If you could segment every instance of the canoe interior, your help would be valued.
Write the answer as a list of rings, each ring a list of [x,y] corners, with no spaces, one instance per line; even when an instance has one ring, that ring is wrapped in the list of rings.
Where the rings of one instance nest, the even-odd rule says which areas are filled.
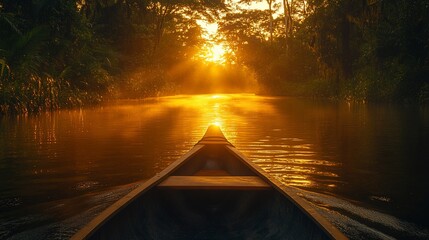
[[[154,189],[153,191],[149,191],[145,197],[137,201],[113,218],[93,235],[90,239],[328,239],[322,231],[298,209],[277,192],[273,190],[264,191],[252,190],[213,190],[178,190]]]
[[[325,233],[295,205],[290,202],[286,197],[267,184],[266,187],[257,189],[243,187],[239,189],[211,189],[203,187],[196,189],[154,186],[109,219],[95,231],[88,239],[328,239]],[[223,145],[206,145],[192,157],[188,159],[168,176],[212,176],[252,176],[258,175],[244,164],[242,160],[228,152],[227,148]]]
[[[207,145],[202,149],[193,157],[187,161],[178,169],[170,175],[184,176],[195,175],[200,175],[237,176],[256,176],[256,174],[241,161],[232,155],[227,150],[224,145]]]

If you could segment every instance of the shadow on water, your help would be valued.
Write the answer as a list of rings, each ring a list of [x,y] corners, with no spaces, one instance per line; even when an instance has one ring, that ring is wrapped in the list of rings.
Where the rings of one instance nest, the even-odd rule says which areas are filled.
[[[378,239],[401,238],[428,239],[428,222],[429,180],[425,170],[429,156],[429,110],[424,108],[384,105],[369,105],[328,103],[289,98],[257,97],[253,95],[225,95],[178,96],[136,101],[122,101],[106,106],[41,114],[36,116],[19,116],[0,119],[0,239],[12,238],[23,239],[67,238],[106,207],[133,189],[141,181],[154,175],[187,151],[200,139],[209,124],[215,123],[219,124],[230,142],[257,164],[284,183],[294,187],[301,196],[317,207],[318,211],[353,239]]]

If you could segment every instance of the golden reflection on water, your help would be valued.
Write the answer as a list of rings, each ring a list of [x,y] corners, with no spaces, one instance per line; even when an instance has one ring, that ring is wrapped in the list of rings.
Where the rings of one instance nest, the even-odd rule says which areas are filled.
[[[337,176],[326,169],[322,171],[317,169],[335,167],[337,163],[317,159],[313,144],[293,135],[294,129],[287,129],[289,123],[288,116],[278,117],[278,110],[270,103],[274,98],[264,98],[250,94],[216,94],[214,95],[179,96],[153,99],[142,104],[120,105],[126,111],[139,118],[139,124],[146,124],[157,119],[163,119],[170,115],[175,118],[175,124],[166,127],[175,135],[181,132],[187,132],[185,145],[190,147],[200,139],[209,125],[214,124],[220,126],[228,140],[247,155],[253,161],[258,164],[266,171],[272,174],[286,184],[301,187],[311,187],[315,184],[313,176],[333,178]],[[123,120],[125,126],[136,125],[134,116]],[[181,154],[185,153],[189,149],[182,149]],[[136,131],[129,131],[128,134],[136,134]],[[162,163],[159,168],[166,167]],[[330,182],[331,187],[335,184]],[[293,132],[288,135],[288,131]]]
[[[287,184],[299,187],[311,187],[315,184],[313,176],[332,178],[339,176],[325,168],[338,166],[338,163],[318,159],[313,147],[313,145],[300,138],[284,133],[289,130],[284,128],[288,126],[287,119],[279,119],[277,110],[263,98],[249,94],[245,95],[224,95],[218,94],[213,95],[186,96],[172,97],[163,100],[162,106],[182,108],[186,111],[194,113],[191,124],[199,130],[194,132],[192,140],[194,142],[198,141],[203,134],[208,125],[213,124],[220,126],[228,140],[247,155],[253,161],[283,182]],[[265,133],[264,138],[254,139],[255,129],[259,132]],[[280,135],[280,138],[272,139],[270,134]],[[335,183],[328,183],[330,187],[334,187]],[[256,122],[260,122],[261,118],[265,120],[262,124]],[[324,171],[319,170],[321,167]]]
[[[277,98],[260,97],[249,94],[218,94],[214,95],[175,96],[132,101],[122,101],[105,106],[76,110],[66,110],[29,117],[21,117],[19,125],[14,133],[20,138],[27,138],[26,134],[31,133],[32,144],[25,146],[25,141],[10,145],[10,149],[17,152],[25,150],[30,162],[22,171],[40,175],[42,172],[48,182],[49,176],[65,176],[60,181],[72,181],[76,189],[83,189],[83,186],[113,185],[118,182],[127,183],[149,177],[155,172],[159,172],[169,164],[188,151],[203,135],[209,125],[214,124],[220,126],[228,140],[258,165],[284,183],[300,187],[335,187],[338,175],[333,172],[339,164],[320,157],[313,139],[307,139],[299,133],[306,126],[295,119],[301,116],[279,112],[278,107],[273,104]],[[321,178],[329,180],[320,182]]]
[[[220,126],[228,140],[247,155],[250,159],[259,165],[266,171],[272,174],[284,183],[299,187],[315,187],[315,178],[335,178],[339,177],[329,169],[338,166],[338,163],[319,159],[312,143],[308,142],[304,139],[296,137],[294,133],[298,129],[290,129],[297,126],[290,126],[288,116],[278,117],[278,110],[270,102],[275,98],[264,98],[248,94],[217,94],[215,95],[180,96],[156,99],[156,105],[152,111],[141,112],[142,118],[146,120],[156,118],[160,118],[162,113],[168,112],[172,109],[181,109],[175,117],[191,131],[189,144],[196,143],[202,136],[209,125],[214,124]],[[327,180],[327,185],[332,188],[337,184]],[[176,126],[170,126],[172,131],[178,131]]]

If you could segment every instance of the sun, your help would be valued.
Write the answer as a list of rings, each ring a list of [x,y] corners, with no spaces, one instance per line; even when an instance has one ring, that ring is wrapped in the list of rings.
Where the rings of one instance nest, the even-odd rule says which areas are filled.
[[[225,56],[226,50],[224,46],[220,44],[213,44],[209,49],[208,53],[209,53],[205,58],[206,61],[216,63],[220,63],[220,64],[225,62]]]
[[[226,55],[227,51],[226,47],[222,44],[213,43],[207,42],[203,48],[201,50],[199,54],[199,58],[209,63],[224,64],[226,61]]]

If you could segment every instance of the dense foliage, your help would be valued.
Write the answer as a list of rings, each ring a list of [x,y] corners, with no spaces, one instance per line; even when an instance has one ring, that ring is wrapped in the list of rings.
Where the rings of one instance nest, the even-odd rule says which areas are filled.
[[[271,94],[316,96],[344,99],[382,101],[429,101],[429,1],[394,0],[390,1],[370,0],[351,1],[347,0],[259,0],[267,5],[267,9],[236,8],[253,0],[228,1],[229,6],[222,0],[4,0],[0,0],[0,112],[29,112],[98,102],[110,97],[141,97],[190,91],[193,83],[197,92],[203,89],[202,83],[195,84],[209,72],[217,73],[225,89],[235,89],[237,85],[234,79],[246,79],[256,76],[262,93]],[[216,21],[219,25],[219,33],[216,40],[228,46],[227,62],[224,67],[212,66],[196,61],[195,57],[204,45],[203,29],[197,22],[202,19],[208,21]]]
[[[308,23],[316,27],[316,54],[324,68],[330,74],[327,78],[332,81],[334,93],[342,97],[386,101],[395,100],[404,101],[418,101],[427,102],[429,98],[429,1],[406,1],[402,0],[384,1],[373,1],[340,1],[315,9],[314,14],[308,19]]]
[[[400,0],[385,1],[373,0],[350,1],[346,0],[285,0],[281,1],[266,0],[269,10],[261,11],[257,10],[228,13],[222,25],[222,30],[237,51],[237,57],[242,63],[250,66],[258,73],[259,79],[264,85],[268,94],[280,94],[316,96],[355,100],[415,102],[429,102],[429,0],[414,1]],[[282,10],[280,2],[285,6]],[[247,0],[241,2],[253,2]]]
[[[63,106],[80,104],[84,101],[99,101],[103,92],[107,91],[112,80],[111,69],[108,63],[112,58],[105,41],[95,35],[90,24],[76,9],[76,3],[72,1],[40,1],[18,0],[16,1],[0,1],[0,60],[2,64],[1,79],[1,98],[0,102],[2,111],[37,111],[48,108],[57,108],[61,105]]]

